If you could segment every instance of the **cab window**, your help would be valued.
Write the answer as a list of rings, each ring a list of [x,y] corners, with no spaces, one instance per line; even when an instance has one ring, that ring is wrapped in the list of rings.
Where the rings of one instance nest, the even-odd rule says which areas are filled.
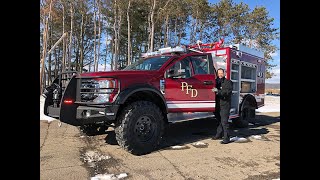
[[[190,62],[189,58],[186,58],[180,61],[175,62],[166,72],[166,77],[169,78],[190,78],[191,76],[191,69]]]
[[[194,72],[195,75],[200,74],[209,74],[209,69],[208,60],[207,56],[193,56],[192,58],[191,56],[191,61],[193,66]]]

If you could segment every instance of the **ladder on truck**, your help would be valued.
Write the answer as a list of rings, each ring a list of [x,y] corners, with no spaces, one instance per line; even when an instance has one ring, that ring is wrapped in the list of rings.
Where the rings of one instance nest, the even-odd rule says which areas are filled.
[[[202,43],[202,42],[198,40],[196,44],[192,45],[187,45],[186,48],[190,51],[192,51],[202,53],[208,51],[210,51],[216,49],[221,48],[223,47],[224,39],[220,39],[218,42],[208,43]]]
[[[172,53],[181,53],[196,52],[201,53],[219,48],[221,48],[223,45],[224,41],[225,40],[221,39],[217,42],[209,43],[202,43],[201,41],[197,41],[197,44],[185,45],[177,46],[173,48],[171,47],[160,48],[159,50],[151,52],[143,53],[141,53],[141,57],[144,58],[157,55],[160,55]]]

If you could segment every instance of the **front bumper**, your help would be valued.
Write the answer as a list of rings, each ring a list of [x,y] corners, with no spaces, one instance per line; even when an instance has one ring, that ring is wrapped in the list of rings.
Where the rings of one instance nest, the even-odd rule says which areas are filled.
[[[116,119],[116,115],[119,107],[119,105],[109,105],[105,107],[94,107],[84,106],[80,106],[77,108],[76,117],[77,120],[82,120],[85,124],[89,123],[105,121],[113,121]]]
[[[48,106],[47,111],[48,109],[48,116],[58,118],[63,122],[73,125],[80,125],[94,123],[99,122],[103,122],[114,121],[116,118],[117,112],[119,108],[119,105],[108,105],[104,107],[79,106],[77,107],[75,112],[75,116],[73,115],[69,116],[70,117],[75,117],[75,119],[67,118],[63,118],[63,116],[61,116],[60,108],[58,107],[56,108],[52,106]]]
[[[50,92],[46,94],[46,98],[44,106],[44,114],[58,119],[62,122],[75,126],[80,126],[86,124],[99,122],[114,121],[116,118],[117,112],[120,105],[116,103],[104,104],[94,104],[90,102],[81,102],[80,90],[81,88],[80,83],[81,79],[74,75],[67,82],[61,95],[61,99],[59,105],[55,104],[53,100],[52,88]],[[60,76],[54,80],[54,83],[58,83],[62,88],[64,83],[59,83],[59,78],[62,78],[61,80],[65,80]],[[74,103],[65,103],[65,101],[71,101]],[[59,107],[53,107],[57,105]]]

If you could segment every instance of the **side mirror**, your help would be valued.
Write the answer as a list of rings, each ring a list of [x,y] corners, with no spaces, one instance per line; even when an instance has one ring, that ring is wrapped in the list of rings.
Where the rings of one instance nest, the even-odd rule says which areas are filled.
[[[174,74],[174,69],[170,69],[168,72],[169,77],[170,76],[173,76]]]
[[[168,78],[172,78],[174,75],[174,71],[175,70],[171,69],[167,71],[167,76]]]

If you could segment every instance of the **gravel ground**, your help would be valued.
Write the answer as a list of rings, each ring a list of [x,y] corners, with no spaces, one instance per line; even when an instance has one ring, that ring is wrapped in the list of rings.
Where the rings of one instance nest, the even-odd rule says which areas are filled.
[[[280,178],[280,112],[257,113],[257,122],[246,128],[239,129],[233,128],[232,136],[247,139],[245,142],[235,142],[225,145],[220,144],[219,141],[210,140],[216,131],[216,123],[214,119],[203,119],[173,124],[170,125],[159,150],[143,156],[135,156],[121,149],[117,144],[112,127],[99,135],[89,136],[82,134],[78,128],[62,123],[61,127],[58,126],[58,121],[40,121],[40,177],[44,180],[57,179],[66,180],[75,179],[80,180],[91,179],[135,179],[139,180],[146,179],[219,179],[249,179],[251,180],[274,179]]]

